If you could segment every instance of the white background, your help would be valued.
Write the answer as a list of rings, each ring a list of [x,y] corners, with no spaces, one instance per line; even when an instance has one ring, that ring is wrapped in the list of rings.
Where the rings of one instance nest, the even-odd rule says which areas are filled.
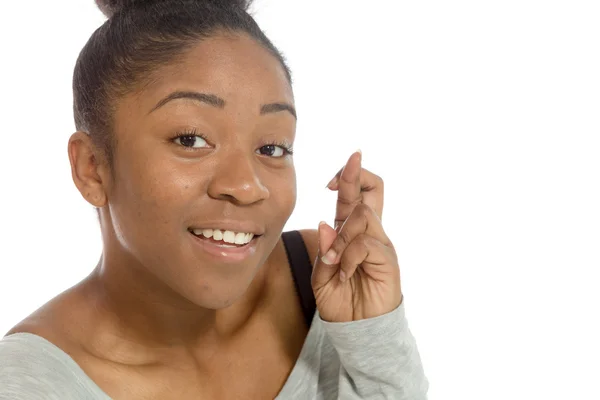
[[[287,57],[294,74],[299,122],[295,156],[299,186],[299,202],[287,229],[316,227],[320,219],[332,221],[335,196],[323,187],[354,149],[363,149],[365,167],[381,175],[386,181],[385,227],[398,249],[408,316],[431,386],[429,399],[599,399],[600,353],[599,288],[600,246],[600,3],[593,1],[544,1],[522,0],[486,1],[349,1],[268,0],[255,3],[257,20]],[[0,329],[2,333],[53,296],[88,274],[98,260],[101,244],[94,210],[80,197],[71,180],[65,144],[73,129],[71,82],[73,66],[80,49],[104,19],[91,0],[54,1],[28,0],[3,4],[0,28],[0,136]]]

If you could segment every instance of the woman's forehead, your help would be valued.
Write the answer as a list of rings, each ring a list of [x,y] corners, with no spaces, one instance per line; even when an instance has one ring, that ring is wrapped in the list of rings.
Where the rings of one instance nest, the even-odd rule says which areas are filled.
[[[211,37],[203,40],[169,64],[157,68],[152,74],[148,84],[133,97],[138,105],[149,111],[163,98],[176,91],[187,91],[214,95],[232,104],[246,104],[254,102],[263,104],[279,102],[283,102],[293,105],[294,101],[293,92],[281,63],[265,48],[247,35],[237,35],[230,34]]]

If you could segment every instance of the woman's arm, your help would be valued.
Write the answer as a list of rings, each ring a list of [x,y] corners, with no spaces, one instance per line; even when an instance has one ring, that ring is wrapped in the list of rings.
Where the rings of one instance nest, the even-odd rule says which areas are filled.
[[[426,400],[429,384],[424,372],[416,342],[409,328],[405,316],[404,301],[398,308],[387,314],[370,319],[341,323],[331,323],[319,319],[338,353],[342,366],[340,371],[339,394],[340,399],[354,398],[369,399]]]

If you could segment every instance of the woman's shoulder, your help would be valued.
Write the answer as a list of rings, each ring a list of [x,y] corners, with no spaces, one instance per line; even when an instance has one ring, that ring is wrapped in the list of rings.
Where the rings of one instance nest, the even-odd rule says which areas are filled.
[[[0,339],[0,399],[8,398],[31,399],[107,399],[76,361],[78,356],[84,349],[85,335],[90,335],[94,326],[87,302],[82,292],[83,282],[61,293],[46,303],[10,330],[5,337]]]
[[[90,398],[88,386],[91,382],[73,357],[81,351],[83,342],[81,338],[89,333],[90,321],[81,292],[76,285],[53,298],[16,325],[0,340],[0,399],[9,398],[38,398],[43,393],[43,399],[55,398],[44,393],[61,393],[56,399]],[[38,396],[26,396],[31,391],[38,391]],[[6,397],[9,390],[14,390],[15,395]]]
[[[76,336],[86,336],[81,332],[89,323],[91,318],[88,314],[86,304],[87,302],[80,289],[83,282],[59,294],[44,304],[20,322],[5,334],[5,338],[20,334],[19,338],[28,338],[27,343],[43,344],[38,340],[34,340],[35,337],[42,338],[47,342],[68,353],[70,348],[77,345]]]
[[[30,367],[37,369],[43,368],[50,369],[56,369],[65,365],[64,358],[69,356],[56,346],[41,336],[28,332],[19,332],[15,333],[11,333],[0,339],[0,371],[2,375],[12,371],[13,372]]]
[[[0,340],[0,398],[39,399],[67,399],[90,398],[93,387],[75,362],[62,350],[44,338],[35,334],[26,332],[21,332],[8,335]]]

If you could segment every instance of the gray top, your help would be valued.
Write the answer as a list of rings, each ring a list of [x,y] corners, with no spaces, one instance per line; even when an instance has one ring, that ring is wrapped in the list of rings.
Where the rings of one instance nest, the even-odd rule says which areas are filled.
[[[323,321],[316,313],[297,362],[276,400],[390,399],[399,400],[426,400],[429,383],[424,373],[415,340],[407,325],[403,302],[397,309],[387,314],[374,318],[346,323],[331,323]],[[70,356],[48,341],[37,335],[26,333],[17,333],[3,338],[0,342],[0,400],[110,400],[109,396],[93,382]]]

